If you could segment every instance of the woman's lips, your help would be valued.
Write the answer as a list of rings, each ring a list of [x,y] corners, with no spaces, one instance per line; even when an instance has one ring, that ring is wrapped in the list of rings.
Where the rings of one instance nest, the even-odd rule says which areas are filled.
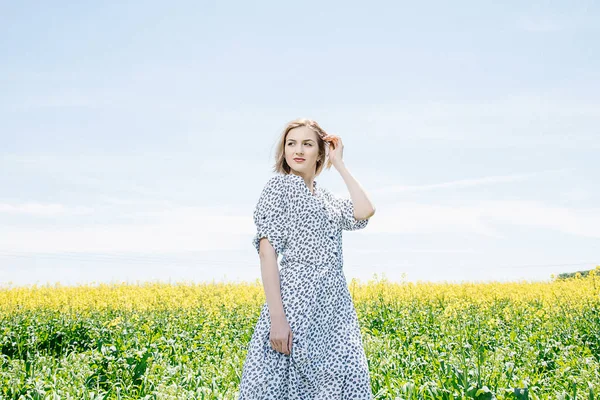
[[[294,161],[298,162],[302,162],[306,160],[304,159],[298,158],[294,158]]]

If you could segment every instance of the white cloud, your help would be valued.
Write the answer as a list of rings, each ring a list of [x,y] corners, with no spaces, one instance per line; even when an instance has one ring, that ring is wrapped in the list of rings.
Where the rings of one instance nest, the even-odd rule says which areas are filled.
[[[560,31],[564,29],[564,22],[560,22],[555,19],[546,17],[521,17],[517,22],[517,26],[521,29],[530,32],[556,32]]]
[[[473,102],[441,102],[382,104],[376,104],[366,108],[357,115],[354,124],[361,130],[368,129],[370,137],[381,139],[400,139],[406,145],[412,141],[435,140],[437,144],[443,141],[461,142],[463,146],[492,146],[509,144],[513,146],[535,145],[556,146],[583,144],[596,146],[600,144],[595,126],[600,122],[600,105],[597,101],[568,98],[567,94],[559,98],[554,93],[521,93],[487,101]]]
[[[400,253],[431,254],[477,254],[482,252],[474,249],[462,249],[458,248],[454,249],[447,249],[425,248],[398,248],[394,247],[394,248],[388,250],[379,248],[377,249],[360,248],[356,249],[352,249],[352,253],[357,254],[376,254],[391,253],[395,254]],[[394,264],[396,261],[394,259]]]
[[[483,102],[437,102],[433,101],[425,103],[414,102],[405,104],[377,104],[361,113],[363,117],[388,124],[404,121],[414,121],[423,124],[430,118],[446,118],[454,120],[460,120],[471,117],[481,118],[496,117],[529,117],[533,118],[542,117],[600,117],[600,105],[595,102],[589,102],[578,99],[561,98],[543,93],[520,93],[503,97],[497,97],[493,101]]]
[[[532,201],[497,201],[495,202],[487,202],[481,206],[482,214],[490,223],[521,225],[548,229],[579,236],[600,238],[600,208],[578,209],[550,206]]]
[[[368,228],[357,232],[366,233],[407,233],[420,234],[443,233],[472,233],[490,236],[497,236],[492,228],[481,221],[480,209],[473,207],[462,207],[424,204],[408,202],[400,202],[392,206],[378,205],[376,214],[370,222]]]
[[[497,237],[503,237],[498,228],[509,226],[527,226],[580,236],[595,238],[600,238],[600,209],[574,209],[563,207],[555,207],[532,201],[486,201],[474,206],[458,206],[430,205],[406,202],[396,203],[391,207],[379,206],[376,217],[370,223],[368,233],[469,233]]]
[[[135,212],[135,218],[143,217],[144,223],[137,223],[41,226],[37,227],[13,225],[0,226],[0,252],[131,252],[156,253],[163,252],[246,249],[255,230],[251,216],[251,209],[238,209],[224,206],[210,208],[188,207],[169,208],[150,212]],[[578,209],[550,206],[542,203],[530,201],[486,201],[467,206],[457,206],[411,202],[385,203],[379,205],[377,212],[366,229],[357,231],[353,234],[367,235],[374,234],[472,234],[495,238],[503,237],[516,227],[523,226],[592,238],[600,238],[600,208]],[[63,208],[49,208],[45,213],[61,213]],[[461,252],[471,251],[462,248]],[[437,250],[444,253],[450,250]]]
[[[499,176],[489,176],[480,178],[464,179],[434,184],[418,185],[393,185],[373,190],[374,193],[387,193],[410,192],[427,191],[439,189],[456,188],[468,187],[492,184],[501,183],[508,183],[526,180],[540,174],[538,173],[528,173],[526,174],[519,174]]]
[[[26,203],[16,204],[0,203],[0,213],[13,214],[23,214],[48,217],[50,216],[69,215],[82,215],[91,213],[93,209],[86,207],[76,206],[78,207],[71,207],[60,204],[46,204],[31,202]]]
[[[228,213],[225,209],[185,207],[169,209],[162,211],[134,214],[138,216],[147,216],[147,223],[61,226],[32,228],[15,225],[0,227],[0,251],[41,252],[109,252],[130,251],[151,253],[177,251],[228,250],[240,249],[240,243],[245,241],[249,247],[250,238],[254,231],[253,221],[248,211]]]

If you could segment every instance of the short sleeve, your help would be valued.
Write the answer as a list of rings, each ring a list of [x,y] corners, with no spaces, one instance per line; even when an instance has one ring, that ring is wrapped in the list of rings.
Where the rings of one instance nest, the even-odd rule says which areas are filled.
[[[348,231],[357,230],[364,228],[368,225],[369,219],[359,220],[354,217],[354,206],[351,198],[336,198],[334,202],[339,210],[341,214],[341,228]]]
[[[285,183],[281,176],[276,176],[269,179],[262,191],[254,210],[253,216],[256,229],[256,233],[252,240],[253,244],[256,249],[257,253],[260,253],[260,241],[263,237],[267,238],[275,250],[277,255],[281,254],[285,250],[287,239],[287,214],[288,204],[285,187]]]

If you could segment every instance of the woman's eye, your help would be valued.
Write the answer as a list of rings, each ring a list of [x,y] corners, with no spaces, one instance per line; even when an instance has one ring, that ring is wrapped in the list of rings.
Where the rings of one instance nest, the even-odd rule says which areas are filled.
[[[288,146],[293,145],[293,142],[288,142],[287,144]],[[314,145],[311,143],[307,143],[305,144],[312,147]]]

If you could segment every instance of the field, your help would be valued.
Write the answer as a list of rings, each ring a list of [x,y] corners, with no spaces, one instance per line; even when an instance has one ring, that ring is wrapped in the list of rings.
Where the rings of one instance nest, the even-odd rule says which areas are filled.
[[[0,399],[235,399],[247,345],[265,298],[261,282],[247,284],[104,284],[72,287],[60,286],[23,288],[7,286],[0,289]],[[600,266],[588,276],[542,282],[437,284],[427,283],[392,283],[376,277],[368,282],[351,281],[350,287],[359,318],[371,374],[372,389],[377,399],[599,399],[600,394],[600,272]]]

